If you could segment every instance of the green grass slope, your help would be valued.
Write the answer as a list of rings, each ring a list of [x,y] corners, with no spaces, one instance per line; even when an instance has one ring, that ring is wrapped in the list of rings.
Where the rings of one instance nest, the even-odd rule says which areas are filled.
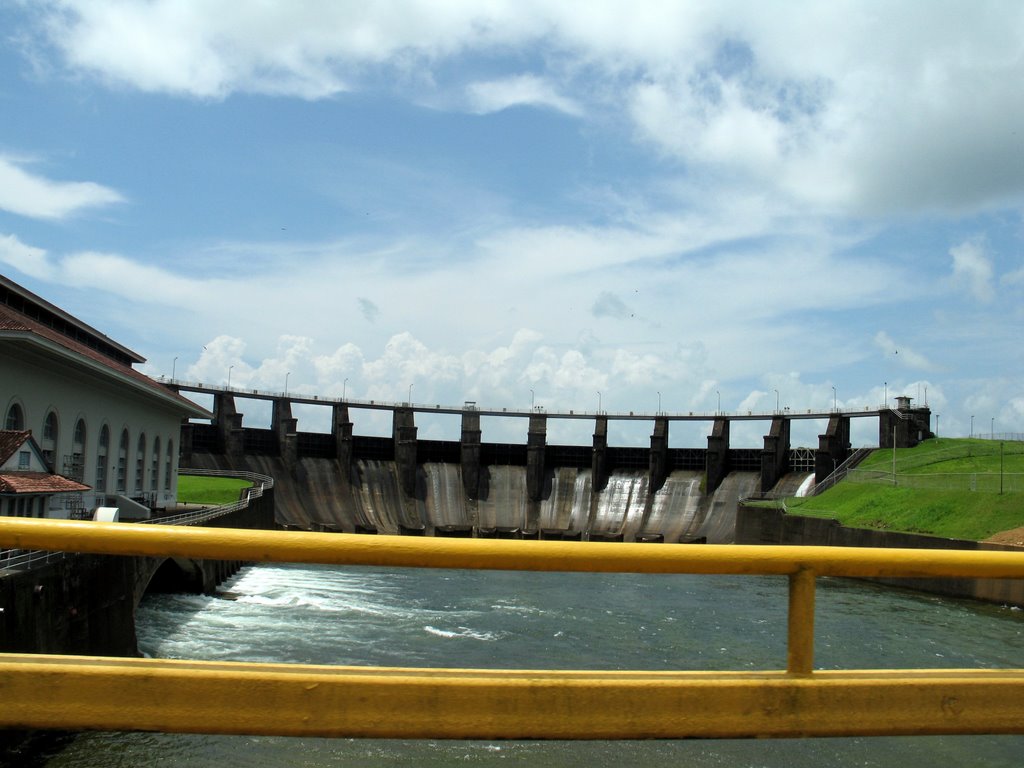
[[[232,503],[239,499],[239,493],[242,488],[249,487],[252,483],[244,479],[223,477],[209,477],[193,475],[178,475],[178,502],[211,505],[215,506]]]
[[[842,482],[817,497],[786,499],[786,509],[793,514],[834,518],[847,526],[925,534],[954,538],[981,540],[1003,531],[1024,527],[1024,443],[941,438],[929,440],[912,449],[896,449],[895,458],[896,471],[893,481],[893,450],[877,450]]]

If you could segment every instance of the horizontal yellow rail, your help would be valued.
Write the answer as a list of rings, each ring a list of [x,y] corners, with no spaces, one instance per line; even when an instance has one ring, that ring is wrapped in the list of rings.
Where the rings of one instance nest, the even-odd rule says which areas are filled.
[[[871,735],[961,733],[1020,733],[1024,728],[1024,671],[955,670],[818,672],[811,676],[794,676],[781,672],[609,672],[359,668],[46,656],[0,656],[0,678],[5,704],[0,710],[0,725],[11,727],[393,738],[580,739]]]
[[[172,556],[250,561],[529,571],[790,575],[807,570],[818,576],[879,577],[927,577],[1024,578],[1024,554],[1008,551],[886,549],[802,546],[722,545],[654,546],[650,544],[447,538],[443,537],[377,536],[176,526],[160,526],[0,517],[0,547],[128,555]]]
[[[968,733],[1024,733],[1024,670],[813,671],[814,594],[816,576],[1024,578],[1024,552],[745,546],[696,546],[364,536],[1,518],[0,546],[110,554],[360,565],[559,571],[785,575],[790,579],[787,671],[743,672],[613,672],[358,668],[0,654],[0,691],[11,706],[0,707],[0,727],[53,728],[409,738],[650,738]]]

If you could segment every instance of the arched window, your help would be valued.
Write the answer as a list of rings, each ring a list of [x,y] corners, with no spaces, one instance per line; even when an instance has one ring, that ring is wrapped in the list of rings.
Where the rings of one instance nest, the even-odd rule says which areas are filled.
[[[167,448],[164,482],[164,491],[171,491],[171,481],[173,469],[173,441],[168,439]]]
[[[19,403],[13,403],[8,410],[5,421],[5,430],[21,431],[25,429],[25,421],[23,411]]]
[[[129,435],[126,428],[122,433],[121,439],[119,444],[116,483],[116,491],[119,493],[125,493],[127,487],[126,482],[127,466],[129,446]]]
[[[98,442],[96,469],[96,480],[95,487],[97,492],[105,493],[107,486],[107,462],[109,447],[109,430],[107,425],[103,425]]]
[[[142,492],[144,485],[146,439],[144,433],[139,436],[137,444],[134,485],[135,493],[138,494]]]
[[[56,453],[59,442],[59,426],[57,416],[53,410],[48,412],[43,425],[43,433],[40,447],[49,467],[52,471],[56,471]]]
[[[71,456],[69,462],[65,457],[65,467],[64,474],[73,479],[80,481],[84,481],[84,470],[86,435],[86,428],[84,420],[80,418],[76,423],[73,435]]]
[[[159,481],[160,442],[160,437],[154,438],[151,461],[151,469],[150,486],[154,492],[158,490],[160,486]]]

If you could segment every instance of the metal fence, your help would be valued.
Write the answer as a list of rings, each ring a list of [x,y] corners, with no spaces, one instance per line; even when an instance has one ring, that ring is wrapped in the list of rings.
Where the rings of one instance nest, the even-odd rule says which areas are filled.
[[[193,469],[181,469],[179,475],[226,477],[244,479],[253,483],[250,487],[242,489],[239,500],[225,505],[221,505],[194,510],[174,515],[167,515],[137,522],[145,524],[166,525],[202,525],[209,521],[247,508],[252,500],[262,497],[264,490],[274,487],[273,477],[249,472]],[[0,571],[26,570],[47,565],[78,553],[71,552],[12,549],[0,549]]]
[[[1024,491],[1024,473],[896,473],[879,470],[863,470],[853,469],[847,475],[847,481],[853,483],[872,483],[919,490],[956,491],[965,491],[998,494]]]

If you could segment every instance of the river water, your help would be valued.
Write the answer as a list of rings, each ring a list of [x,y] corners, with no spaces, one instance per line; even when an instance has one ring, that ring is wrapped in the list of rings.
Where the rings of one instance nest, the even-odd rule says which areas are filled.
[[[141,650],[155,657],[323,664],[451,667],[623,669],[775,669],[785,667],[787,581],[781,577],[607,575],[262,565],[245,568],[222,586],[225,596],[151,595],[144,600],[137,615]],[[108,733],[83,733],[44,764],[52,768],[163,766],[416,766],[646,766],[650,765],[756,767],[933,765],[1020,766],[1024,760],[1024,737],[892,737],[792,740],[597,742],[493,742],[360,740]],[[1024,667],[1024,611],[947,600],[845,580],[821,579],[817,599],[816,662],[817,668]]]

